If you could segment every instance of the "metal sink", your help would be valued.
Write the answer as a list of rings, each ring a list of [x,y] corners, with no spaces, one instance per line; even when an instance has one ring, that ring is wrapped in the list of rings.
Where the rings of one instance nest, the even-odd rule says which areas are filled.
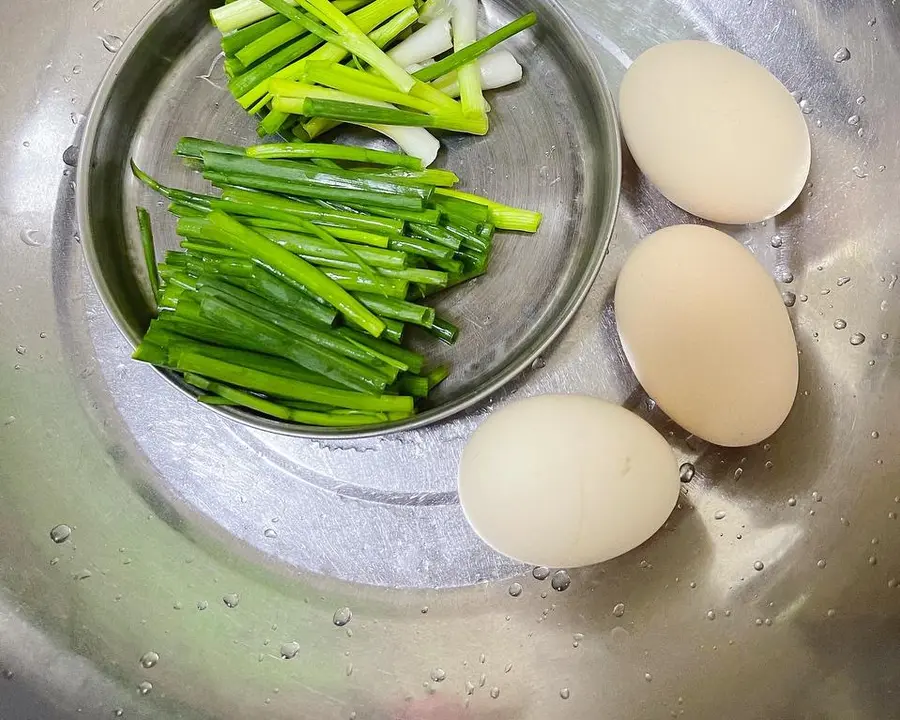
[[[796,95],[810,126],[814,152],[810,187],[789,211],[764,225],[729,229],[768,267],[782,288],[802,351],[800,394],[786,425],[764,445],[725,451],[684,435],[640,391],[618,348],[610,303],[615,277],[628,251],[641,236],[686,216],[661,198],[625,156],[622,203],[608,259],[576,319],[532,369],[473,411],[437,426],[383,438],[349,441],[292,439],[249,428],[195,406],[154,372],[129,360],[130,345],[106,314],[86,271],[74,220],[74,167],[83,113],[121,40],[150,8],[150,0],[79,0],[75,3],[5,3],[0,34],[3,41],[0,191],[0,718],[289,718],[398,720],[597,718],[847,718],[871,720],[899,717],[900,547],[900,379],[896,359],[900,334],[900,202],[900,100],[900,16],[889,2],[567,2],[566,7],[587,38],[615,90],[629,61],[654,42],[700,36],[733,46],[768,66]],[[455,496],[455,462],[465,440],[486,412],[514,398],[549,391],[588,392],[629,406],[665,433],[686,467],[683,499],[663,530],[634,552],[600,566],[571,571],[567,590],[554,591],[550,574],[517,565],[487,550],[467,528]],[[196,83],[217,82],[214,69]]]

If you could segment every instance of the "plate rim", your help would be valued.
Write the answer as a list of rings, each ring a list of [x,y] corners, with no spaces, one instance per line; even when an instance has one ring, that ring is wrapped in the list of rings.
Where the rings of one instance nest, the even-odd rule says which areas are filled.
[[[211,405],[204,408],[221,416],[255,429],[292,437],[326,440],[344,440],[365,439],[425,428],[457,416],[491,396],[524,372],[567,328],[584,302],[602,268],[613,236],[620,203],[622,176],[622,143],[617,108],[597,54],[588,47],[585,37],[558,0],[532,0],[552,11],[571,35],[578,55],[584,58],[588,74],[587,81],[597,93],[599,106],[607,110],[611,121],[609,131],[611,171],[609,175],[612,185],[601,213],[601,228],[597,237],[598,251],[592,268],[582,275],[576,288],[545,334],[516,362],[505,365],[493,378],[452,402],[436,406],[405,420],[347,429],[322,428],[288,423],[257,415],[245,409]],[[109,300],[114,294],[106,281],[98,259],[89,220],[89,178],[101,115],[121,71],[146,33],[169,8],[182,0],[158,0],[134,27],[106,71],[92,99],[81,143],[82,153],[76,171],[76,194],[75,203],[78,227],[88,271],[104,307],[119,331],[135,349],[142,339],[134,332],[115,302]],[[174,372],[153,366],[155,371],[184,394],[196,402],[197,394]]]

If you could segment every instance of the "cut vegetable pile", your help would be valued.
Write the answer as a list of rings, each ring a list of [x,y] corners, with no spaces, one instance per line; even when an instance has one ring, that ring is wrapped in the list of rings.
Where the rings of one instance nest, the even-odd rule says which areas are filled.
[[[542,216],[454,189],[460,178],[448,170],[429,168],[440,146],[428,129],[484,134],[488,129],[488,105],[482,91],[520,80],[522,68],[508,51],[485,54],[503,40],[535,23],[532,13],[479,40],[476,36],[477,0],[431,0],[418,13],[414,0],[235,0],[210,13],[221,32],[231,92],[244,108],[260,117],[259,135],[278,133],[293,140],[244,148],[187,136],[174,151],[221,192],[216,196],[166,187],[131,163],[134,176],[170,200],[182,246],[157,265],[149,214],[139,207],[137,216],[157,314],[133,357],[182,374],[204,403],[245,407],[259,414],[294,423],[338,428],[387,423],[412,417],[450,370],[402,345],[408,327],[417,326],[445,344],[455,343],[459,329],[424,302],[430,296],[486,273],[496,230],[536,232]],[[394,139],[400,153],[311,140],[344,123],[366,126]]]
[[[536,23],[536,14],[528,13],[480,39],[476,38],[477,0],[429,0],[419,14],[415,0],[235,0],[211,11],[212,22],[223,33],[222,44],[230,91],[241,106],[261,119],[258,130],[261,137],[278,133],[309,141],[344,123],[366,126],[394,140],[403,151],[431,165],[440,146],[428,129],[484,135],[489,130],[488,106],[481,91],[511,84],[522,77],[522,67],[508,51],[490,52],[501,42]]]
[[[157,267],[148,213],[139,207],[138,220],[158,313],[133,357],[183,374],[186,381],[202,390],[201,401],[247,407],[261,414],[308,425],[341,427],[383,423],[409,417],[448,374],[447,367],[428,367],[424,356],[400,345],[407,326],[419,326],[444,343],[455,343],[458,329],[420,300],[485,273],[496,230],[535,231],[541,216],[452,189],[459,178],[447,170],[424,169],[418,158],[339,144],[272,144],[243,148],[184,137],[175,150],[222,191],[218,197],[165,187],[133,165],[135,177],[170,200],[183,250],[169,252]]]

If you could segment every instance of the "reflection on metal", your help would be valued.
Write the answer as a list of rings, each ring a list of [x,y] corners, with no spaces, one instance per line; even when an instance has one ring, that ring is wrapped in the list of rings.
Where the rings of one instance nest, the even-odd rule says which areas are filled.
[[[0,31],[8,58],[0,168],[0,718],[86,718],[460,718],[669,718],[830,717],[878,720],[896,716],[900,524],[890,516],[900,495],[897,345],[900,334],[898,146],[900,27],[890,3],[819,2],[715,3],[700,0],[566,3],[614,87],[625,70],[597,38],[606,37],[628,58],[660,40],[709,36],[753,55],[806,100],[814,150],[812,193],[767,225],[730,229],[774,274],[791,272],[798,301],[790,308],[802,354],[800,394],[787,424],[763,446],[726,452],[684,436],[638,390],[618,348],[609,299],[617,271],[639,236],[684,218],[625,161],[623,203],[609,256],[582,309],[539,366],[472,411],[426,430],[352,442],[281,437],[245,428],[194,406],[153,372],[136,364],[89,281],[73,221],[74,177],[61,156],[70,145],[83,147],[69,116],[84,112],[106,66],[114,57],[97,38],[125,34],[149,8],[149,0],[88,4],[7,3]],[[453,495],[455,463],[463,443],[487,412],[510,399],[547,391],[586,392],[626,404],[654,424],[695,472],[666,527],[638,550],[601,566],[572,571],[566,592],[553,592],[550,577],[492,555],[467,529]],[[513,90],[496,103],[505,124],[531,121]],[[449,162],[472,163],[490,139],[454,147]],[[176,122],[183,108],[155,96],[159,111]],[[49,531],[63,524],[73,529],[67,541],[54,544]],[[334,612],[352,607],[351,623],[335,627]],[[139,661],[151,648],[162,659],[148,670]],[[213,58],[200,52],[192,61],[201,75]],[[234,609],[219,600],[232,592],[241,598]],[[152,136],[142,152],[161,147],[161,136]],[[850,58],[836,63],[832,55],[845,46]],[[447,673],[442,683],[430,679],[434,667]],[[858,113],[863,136],[846,119]],[[217,92],[197,79],[196,93]],[[17,30],[40,23],[39,36]],[[526,182],[526,163],[514,180]]]

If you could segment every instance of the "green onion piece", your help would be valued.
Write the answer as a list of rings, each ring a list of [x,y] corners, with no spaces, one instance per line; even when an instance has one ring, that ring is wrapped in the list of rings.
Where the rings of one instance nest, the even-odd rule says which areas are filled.
[[[413,77],[424,82],[429,82],[476,60],[501,42],[534,25],[537,21],[536,13],[530,12],[504,26],[443,59],[414,72]]]
[[[508,206],[473,194],[446,188],[439,188],[434,191],[437,195],[464,200],[487,206],[490,212],[491,223],[498,229],[533,233],[540,227],[542,217],[540,213]]]
[[[273,108],[278,111],[359,124],[392,125],[441,129],[479,135],[485,135],[488,129],[486,118],[465,116],[460,114],[425,114],[391,108],[385,108],[359,102],[349,102],[341,100],[330,100],[308,97],[304,100],[277,95],[273,100]]]
[[[176,366],[183,372],[189,372],[276,397],[323,404],[337,407],[369,411],[387,411],[410,412],[414,409],[412,397],[385,395],[378,397],[355,392],[335,389],[293,380],[227,363],[192,352],[185,352],[178,356]]]
[[[403,300],[381,297],[367,292],[356,292],[354,296],[367,307],[381,317],[398,320],[402,322],[418,325],[429,329],[434,323],[435,313],[433,308],[416,304]]]
[[[308,143],[283,143],[258,145],[247,148],[246,153],[249,157],[264,159],[321,158],[406,168],[416,171],[424,170],[421,160],[404,154],[338,144]]]
[[[154,303],[157,307],[161,298],[160,283],[160,279],[157,266],[154,242],[150,217],[148,211],[144,208],[139,206],[136,209],[145,263],[151,288]]]
[[[326,42],[337,45],[368,63],[388,79],[402,92],[409,92],[415,83],[414,79],[385,54],[354,22],[327,0],[296,0],[297,4],[313,16],[330,27],[331,31],[283,0],[263,0],[269,7],[304,27],[309,32],[316,35]]]
[[[452,323],[444,318],[438,316],[427,330],[431,334],[445,344],[451,345],[455,343],[459,333],[459,329]]]
[[[304,81],[374,100],[404,106],[427,113],[437,112],[440,108],[433,103],[405,92],[400,92],[391,87],[383,87],[378,82],[378,78],[362,71],[338,64],[307,63],[303,77]]]
[[[429,385],[429,391],[445,380],[450,375],[450,368],[447,366],[438,366],[427,373],[426,377]]]
[[[352,292],[370,292],[379,293],[386,297],[398,298],[402,300],[406,298],[408,291],[408,282],[400,279],[393,279],[378,275],[373,279],[358,271],[338,268],[324,268],[323,271],[325,275],[336,282],[342,287]]]
[[[416,20],[417,15],[412,5],[415,0],[376,0],[369,5],[352,14],[351,19],[363,32],[367,32],[377,45],[383,45]],[[237,97],[239,104],[246,109],[252,107],[251,114],[257,112],[259,108],[268,104],[271,99],[268,88],[270,78],[296,79],[301,76],[306,63],[310,61],[341,62],[349,55],[344,49],[335,45],[327,44],[310,53],[308,57],[297,56],[295,60],[286,66],[279,65],[277,69],[258,72],[255,78],[256,84]],[[250,72],[260,68],[268,61],[263,61]],[[403,20],[405,24],[399,26],[397,20]],[[315,38],[317,44],[322,42]],[[376,27],[386,21],[384,25]]]
[[[278,195],[257,191],[240,189],[226,186],[222,192],[222,199],[228,201],[246,205],[257,210],[261,208],[274,210],[303,218],[320,225],[357,229],[379,234],[400,234],[403,230],[404,222],[358,212],[327,208],[282,197]]]
[[[446,260],[451,260],[454,254],[454,249],[416,238],[402,237],[398,237],[390,240],[389,245],[390,249],[411,254],[418,255],[431,261]]]
[[[428,378],[410,374],[402,374],[391,387],[390,390],[399,394],[408,395],[418,398],[424,398],[428,396],[429,388]]]
[[[375,337],[379,336],[384,330],[384,323],[343,289],[310,264],[279,246],[258,233],[244,226],[226,214],[219,211],[213,211],[209,217],[210,221],[222,230],[224,243],[266,263],[323,298],[348,318]]]
[[[449,281],[449,277],[446,272],[422,268],[408,268],[400,270],[383,268],[377,268],[378,274],[383,275],[388,278],[400,279],[412,283],[431,286],[444,287]]]
[[[221,42],[222,49],[226,56],[233,56],[244,47],[277,28],[287,23],[287,19],[278,15],[277,14],[223,35]]]
[[[420,354],[387,341],[375,338],[347,327],[340,327],[335,331],[340,335],[360,343],[381,354],[391,357],[405,365],[409,371],[416,374],[421,372],[425,358]]]

